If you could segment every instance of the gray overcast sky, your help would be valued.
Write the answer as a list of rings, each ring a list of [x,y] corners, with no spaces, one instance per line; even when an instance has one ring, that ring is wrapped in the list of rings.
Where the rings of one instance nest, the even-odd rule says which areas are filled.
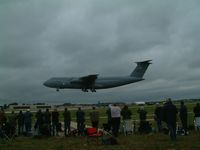
[[[8,103],[16,101],[20,103],[24,102],[31,103],[36,102],[59,103],[69,102],[80,103],[95,103],[99,101],[125,101],[129,102],[134,101],[159,100],[168,97],[175,99],[186,98],[200,98],[200,41],[200,0],[170,0],[166,1],[156,0],[66,0],[0,0],[0,6],[0,104]],[[104,90],[100,90],[95,93],[85,93],[80,90],[62,90],[56,93],[55,89],[46,88],[41,84],[47,79],[54,76],[80,76],[87,75],[91,73],[97,73],[101,76],[124,75],[130,74],[135,66],[134,62],[152,58],[153,62],[145,75],[146,80],[133,84],[116,88]]]

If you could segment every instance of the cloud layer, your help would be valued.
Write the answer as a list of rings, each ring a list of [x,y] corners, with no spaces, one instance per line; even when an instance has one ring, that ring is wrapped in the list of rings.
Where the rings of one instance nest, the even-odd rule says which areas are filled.
[[[199,18],[200,14],[199,8],[200,2],[196,0],[186,1],[175,0],[163,1],[156,0],[152,1],[127,0],[123,1],[116,0],[115,2],[105,0],[101,1],[87,0],[79,0],[75,1],[65,0],[56,1],[52,0],[37,0],[33,1],[29,0],[9,1],[4,0],[0,2],[0,82],[0,94],[1,104],[14,101],[31,103],[41,101],[55,103],[72,102],[79,103],[105,101],[130,101],[158,100],[168,97],[177,98],[199,98],[200,80],[200,58],[199,44],[200,34],[200,22]],[[53,89],[48,89],[41,84],[47,79],[54,76],[81,76],[96,72],[102,76],[108,76],[117,75],[121,76],[129,74],[135,66],[134,61],[146,60],[152,58],[153,62],[145,74],[146,80],[141,82],[122,87],[111,89],[101,90],[96,93],[83,93],[78,90],[64,90],[58,93]]]

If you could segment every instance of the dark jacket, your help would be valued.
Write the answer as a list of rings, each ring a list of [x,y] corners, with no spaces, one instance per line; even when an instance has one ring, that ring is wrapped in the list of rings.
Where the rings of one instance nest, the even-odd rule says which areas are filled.
[[[51,113],[47,111],[44,113],[44,123],[49,124],[51,123]]]
[[[127,108],[123,108],[121,112],[121,114],[123,118],[123,120],[130,119],[131,119],[132,112]]]
[[[195,118],[196,117],[200,117],[200,106],[195,106],[193,110]]]
[[[37,121],[36,119],[38,125],[41,125],[43,122],[43,115],[41,111],[39,111],[36,113],[36,117]]]
[[[24,114],[20,112],[17,117],[18,121],[18,125],[21,126],[25,125],[24,124]]]
[[[109,107],[106,111],[108,122],[111,121],[111,111]]]
[[[52,114],[52,123],[59,123],[59,113],[57,111],[53,111]]]
[[[5,123],[6,123],[6,119],[7,121],[6,117],[5,112],[0,110],[0,126]]]
[[[157,106],[154,112],[155,118],[153,119],[158,120],[162,120],[162,107],[158,106],[158,108]]]
[[[92,110],[94,111],[90,112],[90,120],[93,122],[98,122],[99,120],[99,112],[96,110]]]
[[[187,107],[185,105],[181,105],[180,109],[180,113],[179,116],[182,121],[184,118],[184,120],[187,119]]]
[[[163,108],[163,121],[164,121],[168,124],[175,124],[176,122],[176,118],[177,120],[176,116],[178,112],[176,106],[174,105],[170,102],[169,102],[165,104]]]
[[[138,110],[140,121],[145,121],[146,119],[147,112],[145,110],[139,109],[141,110]]]
[[[70,122],[71,120],[71,115],[70,111],[64,111],[63,115],[64,119],[64,122]]]
[[[16,127],[17,123],[16,120],[17,122],[17,118],[16,114],[11,114],[8,118],[9,125],[13,127]]]
[[[77,122],[85,122],[85,114],[82,110],[79,110],[76,112]]]
[[[24,120],[25,124],[31,124],[32,122],[32,113],[30,112],[26,112],[24,115]]]

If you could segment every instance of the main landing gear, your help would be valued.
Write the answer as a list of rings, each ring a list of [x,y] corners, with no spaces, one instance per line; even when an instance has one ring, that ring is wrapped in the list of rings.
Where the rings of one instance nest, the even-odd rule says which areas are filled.
[[[84,88],[82,88],[82,91],[85,92],[89,92],[88,89]],[[89,89],[91,92],[95,92],[97,91],[93,88]]]

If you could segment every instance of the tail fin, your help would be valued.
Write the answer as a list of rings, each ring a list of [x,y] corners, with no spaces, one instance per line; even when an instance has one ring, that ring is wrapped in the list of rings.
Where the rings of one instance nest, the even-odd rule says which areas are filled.
[[[130,76],[139,78],[143,78],[144,74],[146,71],[149,65],[153,63],[150,62],[153,60],[146,60],[148,61],[136,62],[137,64],[136,68],[134,70],[131,74]]]

